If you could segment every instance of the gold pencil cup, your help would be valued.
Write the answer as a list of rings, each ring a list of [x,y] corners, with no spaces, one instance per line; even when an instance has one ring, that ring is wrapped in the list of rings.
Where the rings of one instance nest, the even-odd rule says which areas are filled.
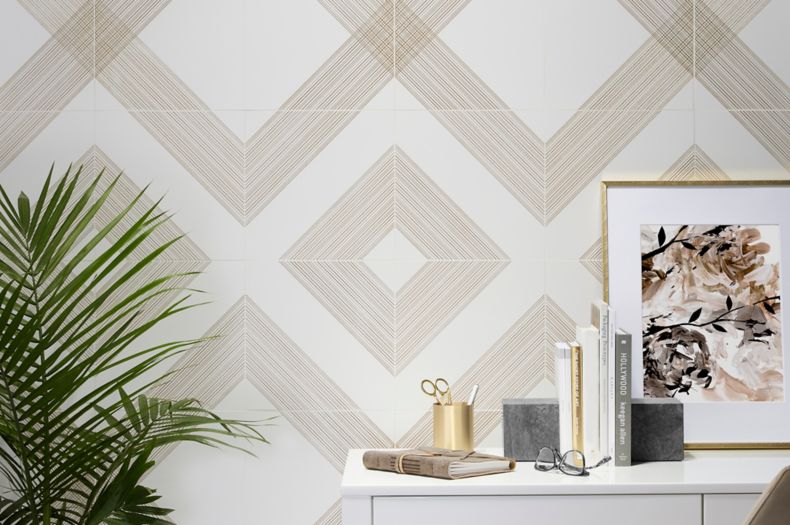
[[[433,404],[433,443],[434,447],[447,449],[473,451],[474,447],[473,418],[473,407],[465,402],[444,405]]]

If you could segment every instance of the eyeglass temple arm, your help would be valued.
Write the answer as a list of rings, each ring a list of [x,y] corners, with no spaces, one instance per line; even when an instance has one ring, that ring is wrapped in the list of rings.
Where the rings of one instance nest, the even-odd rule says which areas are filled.
[[[585,468],[589,469],[587,470],[597,468],[611,460],[611,456],[604,456],[601,460],[594,465]]]

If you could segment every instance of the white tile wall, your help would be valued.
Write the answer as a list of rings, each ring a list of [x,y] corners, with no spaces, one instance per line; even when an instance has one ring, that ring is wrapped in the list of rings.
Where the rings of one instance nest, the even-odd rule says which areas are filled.
[[[588,302],[601,296],[601,278],[587,254],[600,238],[599,179],[656,179],[687,154],[704,154],[730,178],[788,178],[790,167],[790,61],[787,52],[789,0],[757,1],[733,10],[740,0],[695,1],[698,15],[711,4],[748,52],[733,60],[707,17],[694,17],[690,0],[661,3],[605,0],[227,0],[129,1],[107,12],[108,0],[89,0],[97,21],[132,22],[133,39],[98,33],[97,50],[111,56],[104,70],[67,69],[75,55],[58,28],[66,24],[80,2],[2,0],[0,10],[0,184],[11,191],[37,192],[53,160],[59,173],[95,146],[138,187],[151,183],[151,197],[164,196],[163,207],[176,212],[174,222],[205,255],[205,271],[191,285],[207,291],[213,302],[151,335],[151,339],[200,336],[219,321],[244,334],[242,348],[214,345],[210,355],[194,354],[195,371],[170,391],[209,399],[220,414],[255,419],[278,416],[273,425],[262,429],[272,444],[251,447],[257,457],[183,444],[168,454],[149,477],[180,524],[337,523],[341,457],[348,447],[418,444],[429,439],[428,400],[418,389],[421,378],[443,376],[463,390],[477,377],[506,372],[508,343],[520,354],[523,375],[480,388],[502,396],[551,395],[554,386],[543,362],[557,326],[566,332],[588,316]],[[286,255],[326,213],[342,214],[337,202],[386,154],[409,159],[460,212],[451,222],[436,224],[439,210],[422,208],[415,227],[438,227],[426,242],[454,265],[483,264],[479,250],[490,249],[496,267],[480,290],[459,289],[456,309],[401,367],[387,368],[349,328],[343,310],[368,315],[359,299],[327,305],[286,267]],[[384,280],[403,281],[421,265],[415,251],[397,249],[394,237],[371,253],[352,256]],[[405,207],[432,196],[427,186],[407,192],[397,165],[393,169],[395,223],[404,220]],[[496,446],[501,440],[496,398],[481,407],[481,445]],[[201,382],[203,361],[233,376],[214,400],[218,385]],[[303,371],[278,387],[264,381],[268,368],[296,366]],[[394,354],[409,343],[402,318],[384,338]],[[416,322],[429,326],[441,307],[414,308]],[[341,268],[338,256],[318,254],[306,264]],[[282,331],[290,346],[268,346],[265,330]],[[392,311],[405,311],[406,302],[432,299],[392,295]],[[373,286],[358,276],[348,287],[361,298]],[[642,24],[668,22],[674,9],[684,13],[676,26],[652,27]],[[677,64],[697,49],[698,69]],[[712,45],[722,47],[716,59],[698,54]],[[666,46],[668,35],[687,35],[678,47]],[[766,73],[753,81],[746,73],[754,65]],[[726,62],[731,77],[709,73]],[[481,249],[469,227],[487,238]],[[334,248],[358,240],[335,239]],[[90,17],[80,27],[92,29]]]

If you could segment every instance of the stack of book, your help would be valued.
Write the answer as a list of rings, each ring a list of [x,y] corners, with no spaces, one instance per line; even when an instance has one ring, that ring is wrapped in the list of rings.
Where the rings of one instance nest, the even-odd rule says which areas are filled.
[[[631,334],[621,330],[616,330],[614,312],[604,301],[598,301],[592,305],[591,325],[576,327],[576,340],[556,343],[556,385],[558,389],[560,446],[562,452],[573,449],[583,452],[588,464],[595,463],[604,456],[612,457],[616,466],[626,466],[631,464]]]

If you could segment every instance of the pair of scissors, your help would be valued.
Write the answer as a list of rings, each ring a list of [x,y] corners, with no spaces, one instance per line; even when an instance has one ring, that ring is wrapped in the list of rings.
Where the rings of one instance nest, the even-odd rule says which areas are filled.
[[[436,399],[437,403],[441,405],[452,404],[451,394],[449,384],[444,378],[438,378],[433,381],[426,379],[422,380],[421,385],[422,391],[427,395]]]

